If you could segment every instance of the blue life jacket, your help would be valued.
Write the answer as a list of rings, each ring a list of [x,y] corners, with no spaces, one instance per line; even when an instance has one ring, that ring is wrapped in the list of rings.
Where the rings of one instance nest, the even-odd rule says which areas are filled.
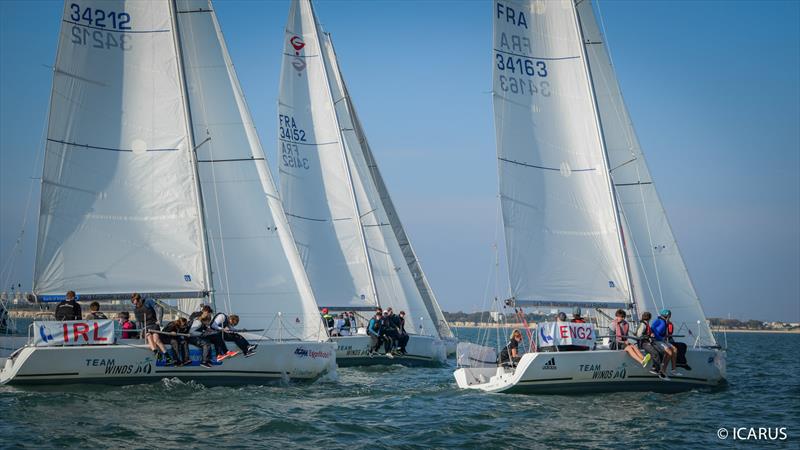
[[[657,341],[664,341],[666,337],[667,333],[667,322],[662,318],[660,317],[655,320],[651,326],[654,338]]]

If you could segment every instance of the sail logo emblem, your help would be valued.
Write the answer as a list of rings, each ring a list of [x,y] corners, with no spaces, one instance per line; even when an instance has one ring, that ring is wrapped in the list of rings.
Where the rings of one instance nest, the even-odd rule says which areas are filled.
[[[293,36],[289,41],[292,46],[295,50],[295,55],[299,55],[300,50],[304,48],[305,44],[301,37],[297,36]]]
[[[54,338],[47,328],[43,325],[40,325],[39,330],[40,336],[44,342],[48,342],[54,340]]]
[[[185,282],[191,282],[191,275],[189,274],[185,274],[184,277]]]
[[[557,368],[554,357],[552,357],[543,365],[543,370],[557,370]]]
[[[540,330],[540,336],[543,343],[548,344],[546,343],[550,343],[553,341],[553,337],[545,333],[545,327],[541,327]]]

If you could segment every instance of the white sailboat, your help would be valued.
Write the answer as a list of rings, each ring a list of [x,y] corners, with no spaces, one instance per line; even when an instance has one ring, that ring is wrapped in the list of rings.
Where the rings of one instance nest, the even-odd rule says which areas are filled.
[[[204,301],[211,302],[215,309],[241,315],[240,327],[257,331],[246,335],[259,349],[252,357],[234,357],[212,367],[168,367],[158,364],[141,340],[99,337],[96,329],[91,345],[68,345],[76,339],[92,337],[79,331],[109,324],[83,321],[63,324],[65,337],[54,339],[61,322],[33,322],[33,339],[6,359],[0,382],[10,384],[95,382],[117,384],[148,382],[171,376],[211,384],[258,383],[279,379],[313,380],[335,368],[335,344],[328,342],[312,293],[211,4],[209,0],[100,1],[82,0],[65,2],[54,73],[43,175],[33,293],[39,301],[59,300],[68,289],[76,290],[81,301],[119,299],[128,300],[132,291],[158,299],[174,299],[189,312]]]
[[[715,342],[681,257],[634,132],[589,0],[535,1],[506,0],[494,2],[493,94],[502,210],[513,305],[555,308],[626,309],[637,319],[644,311],[672,310],[672,320],[688,347],[686,358],[693,371],[661,381],[621,351],[598,348],[591,351],[531,352],[524,354],[516,367],[508,368],[494,365],[493,349],[464,347],[463,367],[454,372],[459,387],[494,392],[549,393],[636,390],[676,391],[701,386],[715,386],[725,382],[725,353]],[[553,337],[540,325],[544,339]]]
[[[361,332],[354,335],[332,337],[338,344],[337,361],[340,366],[384,363],[427,364],[443,362],[446,350],[441,337],[453,338],[391,201],[341,75],[330,36],[324,33],[316,19],[311,2],[307,0],[294,0],[291,5],[286,31],[279,100],[279,162],[282,196],[296,242],[319,305],[334,311],[357,311],[362,318]],[[366,321],[370,319],[376,307],[406,312],[406,329],[410,336],[406,355],[392,359],[368,356],[369,339],[365,332]]]

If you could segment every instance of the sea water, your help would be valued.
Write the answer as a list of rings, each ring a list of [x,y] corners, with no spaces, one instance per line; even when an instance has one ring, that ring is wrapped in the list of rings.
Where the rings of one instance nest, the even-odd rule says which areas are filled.
[[[760,445],[748,430],[784,428],[787,439],[775,441],[776,445],[796,448],[800,439],[800,382],[798,356],[800,334],[728,334],[728,386],[720,390],[699,390],[676,394],[626,393],[567,396],[490,394],[458,389],[452,375],[454,367],[432,368],[407,368],[400,366],[339,369],[337,381],[277,386],[208,387],[169,379],[156,384],[121,387],[90,386],[0,387],[0,447],[50,448],[54,447],[195,448],[221,447],[346,449],[407,448],[539,448],[543,447],[666,448],[699,448],[711,445]],[[478,340],[479,329],[456,329],[461,340]],[[739,438],[752,437],[749,442],[734,439],[733,428]]]

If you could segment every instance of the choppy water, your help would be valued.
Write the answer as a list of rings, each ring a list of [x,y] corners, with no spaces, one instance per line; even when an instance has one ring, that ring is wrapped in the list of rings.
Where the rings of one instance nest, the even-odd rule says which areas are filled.
[[[494,395],[457,390],[450,368],[405,368],[401,366],[339,369],[339,381],[279,386],[214,387],[168,381],[153,385],[118,387],[71,386],[56,388],[0,388],[0,447],[50,448],[54,447],[197,448],[267,447],[340,448],[534,448],[542,447],[689,448],[723,444],[716,434],[720,427],[786,427],[789,439],[776,444],[795,448],[800,440],[800,379],[797,355],[800,335],[728,334],[728,388],[714,392],[702,391],[673,394],[637,393],[561,396]],[[477,330],[461,329],[458,336],[472,341],[477,335]],[[739,441],[742,446],[759,445]]]

